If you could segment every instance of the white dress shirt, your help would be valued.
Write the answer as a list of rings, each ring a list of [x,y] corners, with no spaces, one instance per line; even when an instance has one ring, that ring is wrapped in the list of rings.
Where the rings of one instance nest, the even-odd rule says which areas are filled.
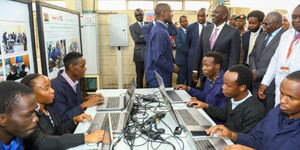
[[[245,101],[250,97],[253,95],[251,93],[248,89],[248,95],[244,98],[241,100],[237,101],[232,98],[231,97],[232,109],[233,111],[237,106],[241,104]]]
[[[218,26],[218,27],[214,24],[214,28],[213,28],[211,36],[212,36],[214,31],[215,31],[216,28],[218,28],[217,32],[217,39],[219,35],[223,28],[226,23],[225,21],[224,23]],[[211,38],[211,37],[210,36],[210,38]]]
[[[288,60],[287,57],[287,53],[291,43],[295,36],[297,32],[294,28],[292,28],[283,33],[281,37],[280,41],[275,53],[272,58],[269,64],[266,74],[265,74],[261,83],[267,86],[269,86],[273,79],[275,78],[275,87],[276,85],[275,92],[276,95],[275,100],[275,106],[280,103],[280,85],[283,79],[289,74],[295,71],[296,71],[300,70],[300,39],[299,41],[294,43],[293,48],[293,50]],[[282,67],[287,67],[290,69],[286,70],[283,70]]]

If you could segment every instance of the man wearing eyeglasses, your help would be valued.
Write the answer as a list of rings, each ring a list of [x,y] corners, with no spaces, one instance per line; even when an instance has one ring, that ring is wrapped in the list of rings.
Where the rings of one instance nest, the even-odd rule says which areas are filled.
[[[131,36],[135,44],[134,49],[133,61],[135,62],[136,70],[136,74],[137,88],[143,88],[143,84],[144,68],[144,61],[146,49],[146,42],[144,38],[143,29],[144,24],[145,26],[145,22],[143,21],[144,15],[143,11],[139,8],[137,9],[136,9],[134,13],[136,18],[137,22],[129,26],[130,30]]]
[[[281,36],[284,31],[281,27],[282,25],[282,16],[277,12],[269,12],[263,22],[263,27],[265,31],[265,33],[260,33],[255,42],[254,47],[249,57],[249,65],[253,73],[254,78],[253,89],[253,94],[258,100],[257,92],[264,75],[266,72],[271,59],[275,52],[277,48],[280,41]],[[274,102],[275,94],[275,86],[274,81],[273,81],[269,88],[266,91],[266,98],[262,100],[267,112],[274,107],[275,101]]]

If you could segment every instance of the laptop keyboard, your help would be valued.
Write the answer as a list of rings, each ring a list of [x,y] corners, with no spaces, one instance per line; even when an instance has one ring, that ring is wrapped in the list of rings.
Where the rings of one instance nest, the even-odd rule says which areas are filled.
[[[187,126],[198,126],[199,124],[192,116],[187,110],[176,110],[184,122]]]
[[[119,122],[120,117],[120,113],[110,113],[111,120],[112,126],[112,130],[117,130],[117,129]]]
[[[90,126],[89,127],[88,132],[93,132],[99,129],[105,129],[105,127],[109,125],[108,119],[109,119],[107,114],[100,114],[96,114]],[[103,122],[101,122],[102,117],[104,117],[104,118]],[[105,117],[103,116],[105,115]]]
[[[183,101],[179,95],[174,91],[166,91],[168,95],[169,95],[173,102],[174,101],[177,102],[175,101],[179,102],[177,101]]]
[[[108,97],[106,108],[115,108],[119,107],[120,99],[120,97]]]
[[[217,150],[215,148],[209,140],[198,140],[196,141],[198,149],[199,150]]]

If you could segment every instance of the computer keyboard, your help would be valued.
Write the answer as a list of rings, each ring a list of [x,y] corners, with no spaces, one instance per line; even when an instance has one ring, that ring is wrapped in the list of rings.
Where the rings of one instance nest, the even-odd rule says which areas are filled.
[[[216,149],[209,140],[198,140],[196,141],[198,149],[199,150],[216,150]]]
[[[112,130],[117,130],[118,124],[119,126],[120,113],[110,113],[112,128]]]
[[[184,122],[187,126],[198,126],[199,124],[192,116],[187,110],[176,110]]]
[[[106,108],[115,108],[119,107],[120,101],[120,97],[108,97]]]
[[[172,100],[172,101],[177,102],[175,101],[179,102],[177,101],[183,101],[179,95],[174,91],[166,91],[168,95],[169,95]]]

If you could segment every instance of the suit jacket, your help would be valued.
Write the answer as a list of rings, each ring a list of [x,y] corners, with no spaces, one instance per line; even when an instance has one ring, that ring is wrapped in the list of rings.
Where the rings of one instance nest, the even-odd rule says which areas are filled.
[[[174,60],[174,56],[173,56],[171,43],[168,31],[166,26],[159,22],[156,22],[156,24],[151,31],[149,39],[149,48],[147,52],[146,67],[146,80],[149,87],[158,87],[158,84],[155,75],[154,71],[157,71],[161,76],[163,80],[166,87],[170,87],[171,85],[173,68]]]
[[[54,89],[55,93],[54,102],[52,105],[57,115],[60,116],[61,121],[63,122],[67,121],[80,114],[84,111],[83,110],[80,106],[81,103],[83,103],[83,99],[80,90],[80,86],[78,82],[76,89],[76,93],[73,89],[65,79],[60,73],[53,81],[52,79],[52,83],[51,87]]]
[[[175,63],[179,65],[185,65],[187,64],[188,48],[187,50],[186,39],[186,34],[182,28],[181,26],[177,31],[177,35],[176,35],[174,40],[176,45],[176,52],[175,59]]]
[[[244,101],[244,102],[235,107],[236,108],[232,110],[232,104],[230,99],[227,99],[226,102],[225,106],[223,108],[219,108],[212,105],[208,105],[210,106],[205,110],[210,117],[216,118],[225,121],[225,126],[232,131],[237,132],[246,133],[250,131],[258,123],[264,118],[265,114],[265,109],[261,102],[260,102],[252,96],[248,98]]]
[[[144,62],[146,47],[146,40],[145,42],[144,37],[140,37],[143,35],[143,30],[141,26],[140,26],[138,22],[137,22],[129,26],[130,30],[131,36],[133,40],[135,43],[134,50],[133,61],[138,62]]]
[[[240,56],[241,42],[239,31],[235,28],[225,24],[223,28],[219,34],[212,49],[210,47],[210,39],[212,32],[214,28],[214,23],[203,28],[198,45],[197,52],[196,50],[194,61],[194,70],[199,70],[201,65],[202,59],[205,54],[211,51],[215,51],[221,53],[221,54],[223,58],[223,70],[225,71],[230,67],[239,63]]]
[[[188,64],[189,68],[193,68],[194,64],[193,59],[195,54],[197,50],[196,50],[198,45],[199,35],[199,23],[197,22],[194,23],[188,26],[186,36],[188,51]],[[206,22],[206,26],[211,25],[209,24],[213,24],[210,22]]]
[[[243,60],[243,64],[246,64],[247,57],[248,55],[250,40],[251,31],[249,31],[245,32],[242,36],[242,47],[244,54]],[[262,33],[262,31],[264,30],[260,29],[260,33]]]

